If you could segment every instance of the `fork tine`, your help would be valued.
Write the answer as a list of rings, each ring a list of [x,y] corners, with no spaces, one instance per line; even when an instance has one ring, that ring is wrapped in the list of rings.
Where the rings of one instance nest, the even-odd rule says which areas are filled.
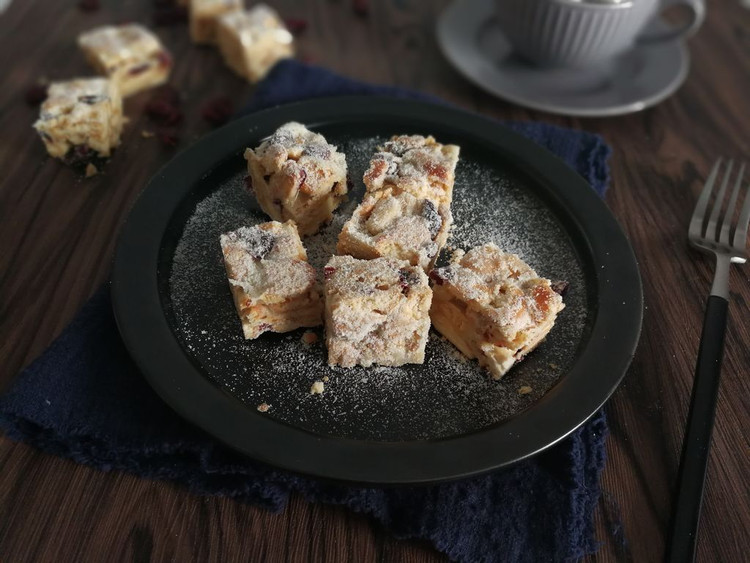
[[[733,160],[730,160],[726,168],[719,191],[714,201],[712,211],[706,226],[705,238],[709,240],[717,240],[717,228],[718,220],[723,204],[725,193],[734,164]]]
[[[748,183],[744,195],[744,203],[742,207],[736,229],[735,229],[733,245],[734,249],[740,252],[745,252],[746,243],[748,232],[748,228],[750,225],[750,183]]]
[[[689,236],[694,239],[702,238],[702,226],[707,206],[719,168],[722,162],[720,157],[716,162],[706,182],[697,202],[689,227]]]
[[[721,244],[729,246],[730,244],[729,234],[734,214],[736,202],[738,198],[744,174],[745,167],[745,163],[743,163],[740,168],[737,178],[722,224],[719,240]]]

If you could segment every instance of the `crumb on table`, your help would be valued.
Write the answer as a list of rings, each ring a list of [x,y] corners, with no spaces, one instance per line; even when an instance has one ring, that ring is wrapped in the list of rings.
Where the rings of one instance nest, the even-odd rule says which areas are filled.
[[[323,382],[327,382],[329,381],[329,377],[328,376],[324,376],[322,379]]]
[[[260,403],[262,404],[258,405],[257,410],[262,413],[268,412],[267,411],[271,408],[269,407],[271,406],[266,403]]]
[[[315,381],[311,387],[310,392],[310,393],[314,395],[317,394],[322,394],[324,391],[325,387],[323,382],[321,381]]]
[[[88,178],[94,176],[98,174],[98,170],[96,166],[92,163],[88,163],[85,169],[85,177]]]
[[[523,395],[529,394],[533,391],[532,387],[525,385],[521,386],[518,390],[518,394]]]

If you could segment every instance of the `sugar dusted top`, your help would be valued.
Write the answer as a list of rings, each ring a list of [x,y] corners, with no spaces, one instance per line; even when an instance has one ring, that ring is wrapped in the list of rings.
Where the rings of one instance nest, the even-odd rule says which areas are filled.
[[[391,291],[405,295],[409,294],[409,287],[427,286],[427,277],[421,269],[417,267],[410,266],[408,262],[384,257],[370,260],[360,260],[346,256],[333,256],[324,269],[324,273],[326,280],[326,291],[329,296],[334,295],[345,298],[364,296],[371,296],[379,292]]]
[[[84,49],[92,51],[108,71],[113,70],[125,63],[145,58],[163,50],[158,38],[146,28],[137,24],[126,24],[119,26],[101,26],[85,32],[79,36],[78,43]]]
[[[306,254],[298,236],[296,227],[292,221],[286,223],[270,222],[250,227],[246,226],[219,236],[230,284],[240,287],[252,299],[262,298],[267,302],[279,301],[300,294],[316,286],[316,272],[306,261]]]
[[[432,136],[425,137],[418,135],[399,135],[393,137],[379,148],[379,152],[374,155],[363,179],[369,191],[379,190],[389,186],[408,191],[434,191],[434,186],[445,186],[445,197],[450,198],[450,191],[453,181],[460,148],[455,145],[444,145],[437,143]]]
[[[230,12],[220,15],[218,19],[221,24],[235,31],[244,46],[248,46],[258,41],[264,36],[270,34],[273,40],[279,43],[288,44],[294,42],[291,34],[286,28],[276,12],[266,4],[258,4],[245,11],[239,10]]]
[[[290,122],[280,127],[274,134],[264,140],[258,148],[252,151],[267,170],[283,170],[287,173],[299,178],[302,191],[312,194],[322,191],[330,190],[330,180],[337,179],[343,182],[346,176],[346,157],[333,145],[329,144],[323,136],[309,130],[302,123]]]
[[[88,114],[93,106],[112,99],[114,86],[107,78],[87,78],[53,83],[49,86],[47,99],[43,103],[41,107],[40,121],[47,121],[63,116],[73,120],[84,117]]]
[[[434,270],[430,276],[438,286],[444,286],[459,296],[471,306],[483,309],[492,321],[506,327],[511,331],[525,328],[524,317],[536,324],[544,322],[564,307],[561,296],[551,289],[549,280],[539,277],[536,272],[516,255],[503,252],[495,244],[491,243],[471,249],[464,255],[458,254],[451,265]]]

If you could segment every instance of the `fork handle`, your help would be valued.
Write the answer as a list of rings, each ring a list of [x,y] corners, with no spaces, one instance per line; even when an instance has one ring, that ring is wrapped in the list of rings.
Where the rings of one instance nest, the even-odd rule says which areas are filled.
[[[699,520],[716,404],[727,321],[728,300],[712,294],[708,299],[704,321],[686,430],[684,438],[676,491],[673,506],[672,524],[666,560],[671,563],[685,563],[694,561]]]

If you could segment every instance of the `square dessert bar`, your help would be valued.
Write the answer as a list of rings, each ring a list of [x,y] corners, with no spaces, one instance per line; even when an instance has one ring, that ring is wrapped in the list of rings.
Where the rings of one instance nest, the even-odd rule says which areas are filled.
[[[432,267],[448,237],[452,221],[450,206],[444,203],[437,205],[430,200],[415,197],[406,191],[394,196],[390,188],[372,193],[368,192],[338,236],[337,254],[348,254],[356,258],[367,259],[387,257],[409,261],[412,266],[418,266],[427,271]]]
[[[275,11],[263,4],[258,4],[246,11],[234,11],[220,15],[217,19],[217,37],[218,45],[225,62],[233,71],[251,82],[256,82],[265,76],[269,69],[280,60],[293,56],[293,38]]]
[[[228,279],[245,338],[254,339],[266,331],[287,332],[300,327],[312,327],[322,324],[322,304],[315,270],[307,261],[306,251],[302,245],[294,223],[290,221],[285,223],[269,222],[250,227],[242,227],[237,230],[221,235],[220,242]]]
[[[242,0],[190,0],[189,5],[189,26],[191,38],[195,43],[204,44],[211,44],[216,42],[216,20],[219,15],[230,12],[241,10],[243,6]]]
[[[423,363],[430,322],[429,312],[432,295],[426,274],[418,267],[410,266],[408,262],[385,258],[370,260],[360,260],[347,256],[333,256],[325,267],[325,318],[328,364],[349,367],[359,365],[367,367],[375,363],[388,366],[398,366],[409,363]]]
[[[109,156],[113,148],[119,144],[123,122],[122,101],[116,84],[105,78],[88,78],[54,83],[49,86],[47,98],[41,106],[40,117],[33,125],[42,139],[49,154],[54,157],[61,158],[68,156],[84,157],[97,155],[104,157]]]
[[[564,307],[561,296],[553,290],[549,280],[542,278],[516,255],[505,253],[492,243],[470,249],[465,255],[456,257],[451,265],[433,270],[431,274],[434,297],[430,314],[434,327],[469,358],[477,358],[480,364],[490,371],[494,379],[498,379],[542,341],[553,327],[557,315]]]
[[[260,207],[273,219],[280,221],[291,219],[297,223],[300,235],[304,236],[316,233],[322,225],[332,219],[332,213],[346,196],[347,190],[346,174],[347,170],[345,156],[337,151],[335,146],[328,144],[323,136],[310,131],[304,126],[294,121],[282,126],[256,149],[247,149],[244,156],[248,163],[249,182]]]
[[[419,198],[430,199],[435,203],[451,205],[455,171],[460,149],[457,145],[444,145],[437,143],[432,136],[425,137],[418,135],[393,136],[390,141],[386,142],[373,157],[363,179],[368,192],[372,192],[390,188],[397,194],[406,191]]]
[[[126,97],[142,90],[162,84],[167,80],[172,67],[172,57],[154,34],[142,26],[135,24],[126,24],[119,26],[102,26],[81,34],[78,39],[78,43],[88,61],[97,72],[108,76],[118,84],[122,96]]]

